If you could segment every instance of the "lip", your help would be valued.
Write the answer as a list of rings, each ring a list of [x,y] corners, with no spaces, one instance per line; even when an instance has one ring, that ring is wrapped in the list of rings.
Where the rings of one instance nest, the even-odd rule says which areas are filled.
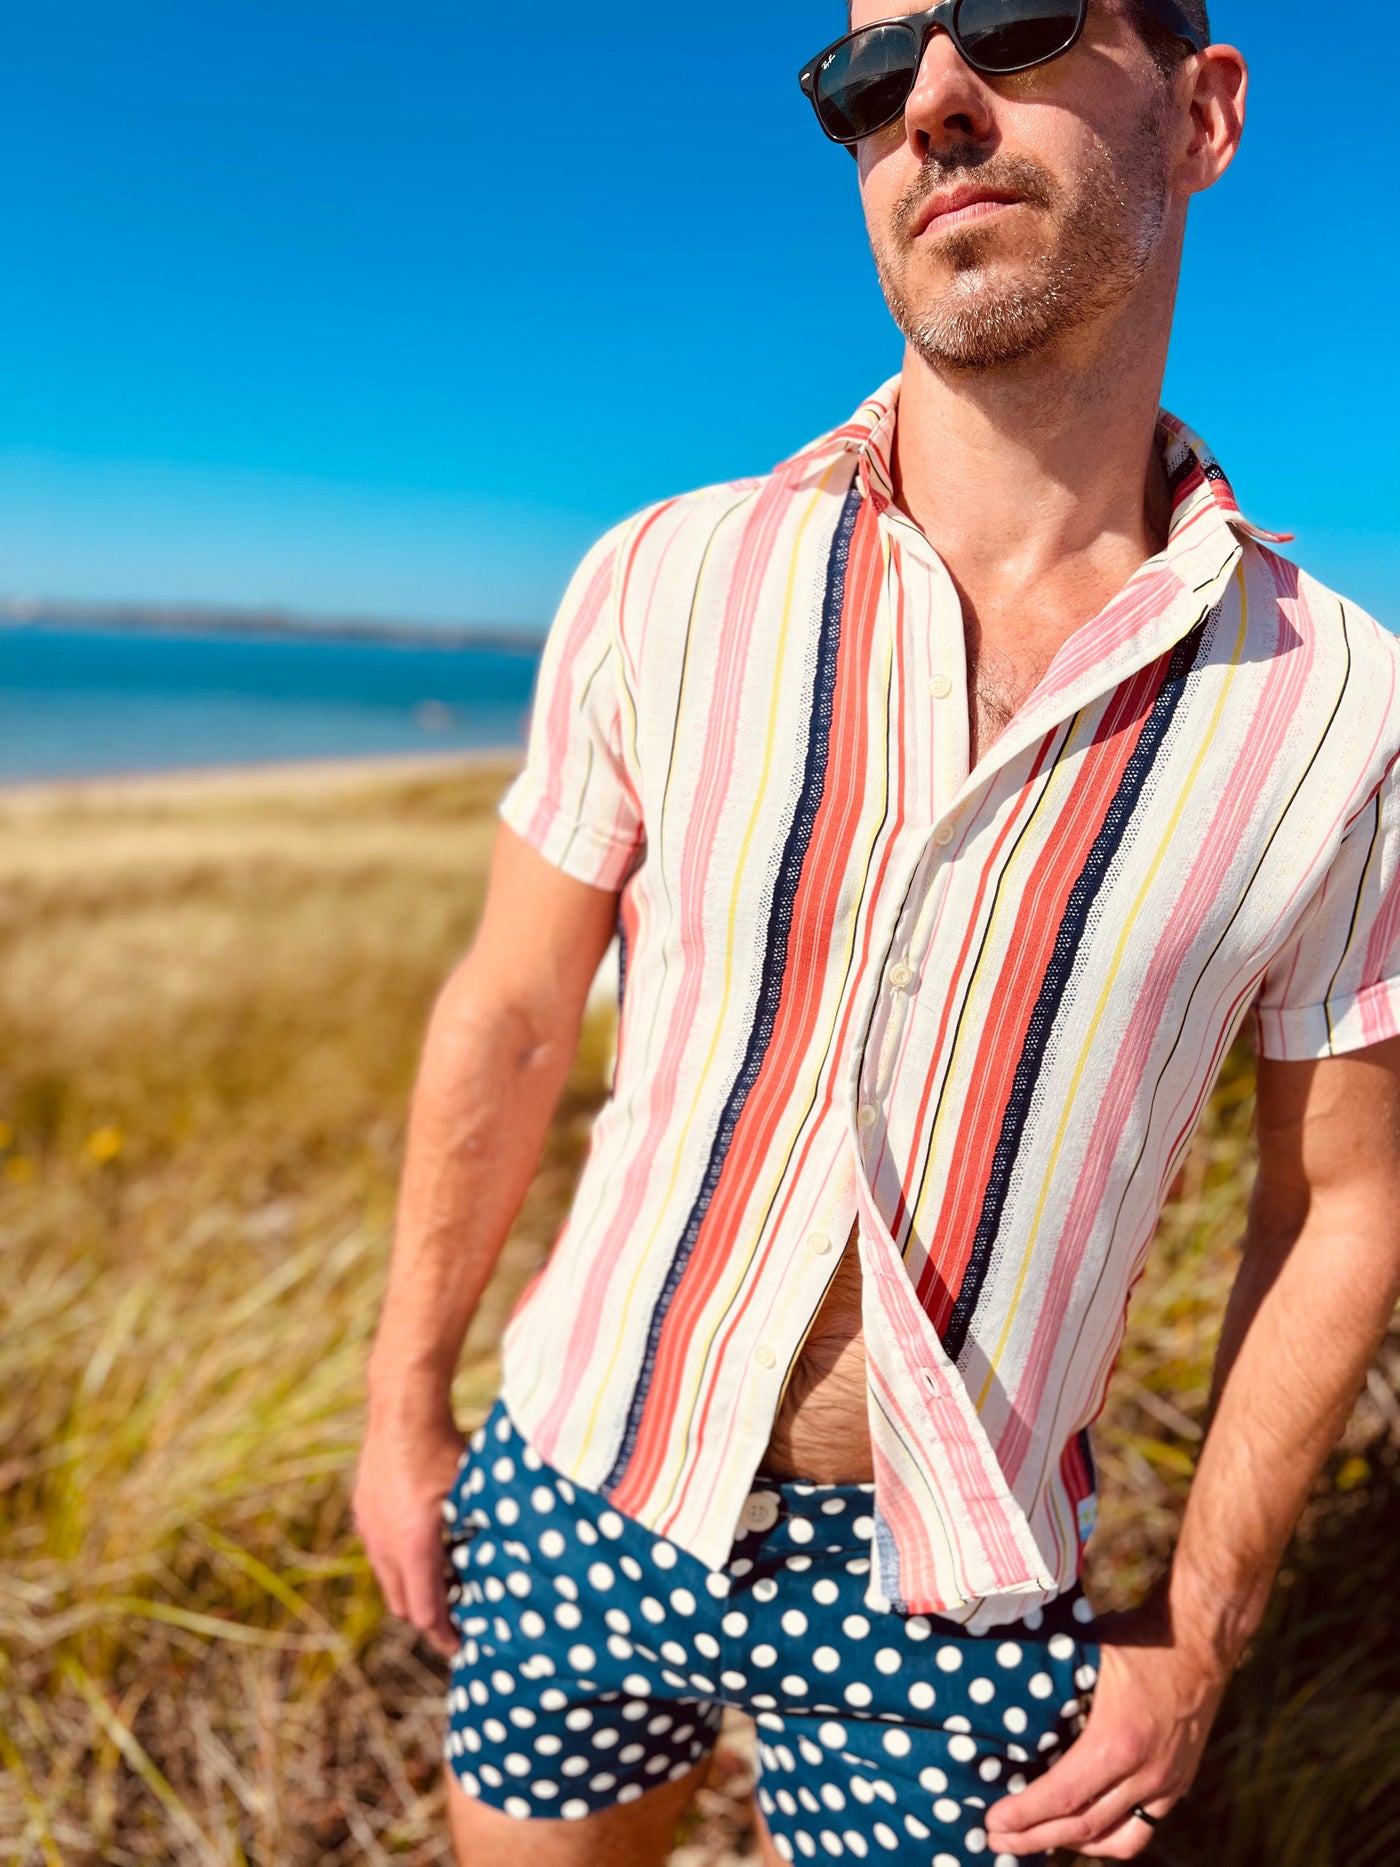
[[[916,239],[933,227],[942,228],[982,218],[998,208],[1020,204],[1023,198],[1009,190],[970,186],[937,193],[927,201],[913,223],[912,237]]]

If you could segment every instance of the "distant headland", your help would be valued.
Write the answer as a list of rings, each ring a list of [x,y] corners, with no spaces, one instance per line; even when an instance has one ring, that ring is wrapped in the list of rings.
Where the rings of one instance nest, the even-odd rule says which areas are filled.
[[[314,616],[273,608],[246,609],[211,605],[102,602],[12,594],[0,596],[0,627],[31,625],[48,628],[114,629],[157,633],[251,635],[340,642],[359,641],[394,646],[448,650],[479,648],[537,658],[545,640],[541,631],[483,624],[439,624],[357,616]]]

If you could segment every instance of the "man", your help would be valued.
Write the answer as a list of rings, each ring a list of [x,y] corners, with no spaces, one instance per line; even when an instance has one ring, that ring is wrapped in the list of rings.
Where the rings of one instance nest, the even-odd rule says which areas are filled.
[[[766,1859],[1043,1860],[1053,1847],[1129,1859],[1187,1787],[1311,1484],[1340,1428],[1400,1291],[1400,654],[1378,626],[1271,552],[1203,443],[1158,406],[1188,200],[1224,173],[1242,133],[1245,62],[1209,37],[1199,0],[982,0],[895,17],[857,0],[850,32],[802,74],[825,131],[853,150],[879,277],[907,344],[903,376],[767,477],[670,500],[611,532],[585,560],[549,637],[525,770],[507,795],[480,935],[436,1007],[420,1072],[355,1509],[389,1604],[455,1657],[446,1753],[453,1842],[463,1863],[643,1863],[662,1860],[728,1703],[757,1716]],[[1247,1017],[1259,1047],[1259,1173],[1203,1451],[1170,1575],[1142,1608],[1095,1623],[1077,1581],[1095,1495],[1089,1441],[1157,1215],[1223,1056]],[[618,1064],[567,1225],[510,1321],[501,1400],[465,1454],[448,1405],[457,1348],[532,1173],[597,964],[620,920],[624,956]]]

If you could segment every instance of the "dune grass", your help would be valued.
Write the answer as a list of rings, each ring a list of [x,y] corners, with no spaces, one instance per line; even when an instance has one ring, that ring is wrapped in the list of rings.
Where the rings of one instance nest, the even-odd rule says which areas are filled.
[[[443,1664],[384,1612],[349,1519],[348,1496],[360,1426],[363,1364],[384,1275],[406,1104],[424,1020],[438,985],[471,936],[504,768],[474,766],[411,774],[379,772],[0,797],[0,1647],[0,1858],[18,1863],[446,1863],[438,1777]],[[1379,1867],[1400,1858],[1400,1338],[1392,1338],[1308,1515],[1254,1659],[1238,1678],[1199,1784],[1144,1858],[1178,1867]],[[1097,1444],[1107,1492],[1088,1583],[1101,1606],[1132,1600],[1162,1565],[1186,1488],[1250,1170],[1251,1066],[1233,1057],[1159,1237]],[[495,1392],[495,1342],[512,1297],[549,1248],[604,1089],[610,1032],[605,1012],[591,1019],[535,1181],[463,1355],[456,1400],[467,1426]],[[718,1863],[747,1851],[747,1753],[737,1730],[678,1840],[677,1863]]]

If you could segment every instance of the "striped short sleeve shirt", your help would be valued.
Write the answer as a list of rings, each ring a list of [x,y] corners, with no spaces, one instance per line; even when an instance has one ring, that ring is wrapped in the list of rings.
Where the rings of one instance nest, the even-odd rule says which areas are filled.
[[[618,894],[623,976],[616,1075],[555,1251],[519,1301],[505,1336],[503,1397],[548,1461],[713,1567],[723,1563],[794,1363],[853,1226],[858,1235],[875,1480],[870,1605],[956,1617],[977,1632],[1012,1621],[1072,1583],[1093,1518],[1090,1440],[1158,1214],[1228,1046],[1248,1018],[1263,1055],[1310,1060],[1400,1033],[1400,650],[1385,630],[1269,548],[1201,440],[1164,412],[1157,431],[1173,499],[1168,543],[1061,650],[1007,728],[971,770],[962,608],[946,568],[890,495],[898,377],[845,422],[770,473],[663,502],[604,536],[579,569],[545,645],[525,766],[500,805],[506,823],[570,876]]]

